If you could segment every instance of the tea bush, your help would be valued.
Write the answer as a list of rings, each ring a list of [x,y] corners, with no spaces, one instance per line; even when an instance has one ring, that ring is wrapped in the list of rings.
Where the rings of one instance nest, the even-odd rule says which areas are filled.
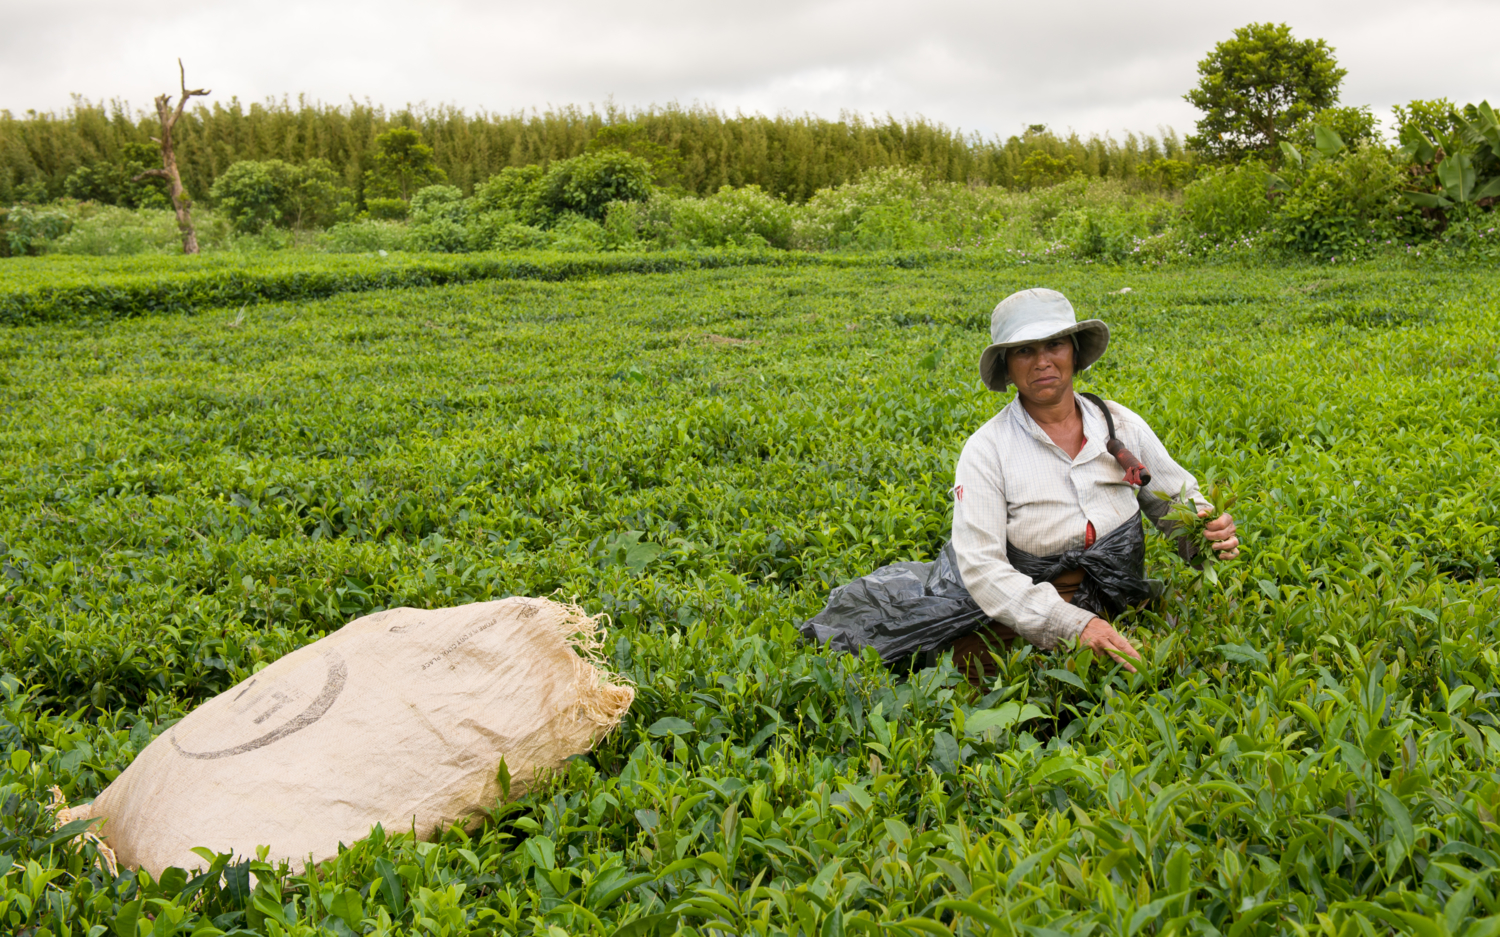
[[[913,254],[911,264],[829,261],[599,276],[632,268],[583,257],[569,279],[505,279],[296,299],[93,325],[21,324],[0,335],[0,920],[16,934],[807,934],[1491,934],[1500,922],[1500,699],[1496,690],[1500,511],[1487,493],[1500,466],[1500,309],[1493,270],[1348,266],[1131,270],[1067,264],[1023,269]],[[558,590],[612,616],[609,662],[640,688],[622,729],[545,788],[431,844],[379,828],[317,871],[221,855],[204,874],[110,875],[72,827],[54,831],[48,788],[87,800],[184,712],[292,649],[379,607],[427,607]],[[1236,489],[1246,559],[1195,572],[1153,535],[1149,563],[1171,590],[1162,603],[1123,622],[1149,664],[1134,676],[1084,654],[1006,649],[995,681],[973,690],[946,663],[908,675],[801,644],[795,628],[837,584],[894,560],[931,558],[947,537],[952,466],[963,440],[1005,401],[978,388],[974,366],[993,302],[1016,288],[1054,286],[1112,326],[1111,350],[1082,383],[1143,413],[1183,464]],[[122,269],[107,260],[74,263],[72,277]]]
[[[205,257],[162,256],[109,264],[74,257],[17,258],[0,265],[0,323],[12,324],[27,321],[95,321],[165,312],[189,312],[205,307],[325,297],[341,293],[404,286],[422,286],[494,278],[564,279],[610,272],[647,272],[756,263],[819,263],[817,256],[767,256],[730,252],[699,254],[682,252],[639,255],[560,256],[556,254],[446,257],[420,254],[358,257],[284,253],[271,258],[250,254],[216,254]],[[552,233],[524,229],[547,246],[569,247],[575,253],[596,245],[603,229],[585,219],[578,219]],[[353,247],[373,246],[391,229],[377,222],[337,228],[331,237]],[[512,234],[513,228],[502,228],[496,239]],[[889,257],[875,257],[863,262],[886,263]]]

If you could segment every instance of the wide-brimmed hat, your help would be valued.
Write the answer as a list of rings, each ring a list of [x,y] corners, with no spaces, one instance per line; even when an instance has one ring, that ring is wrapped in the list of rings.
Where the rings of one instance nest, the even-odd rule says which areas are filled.
[[[999,303],[992,312],[991,331],[992,343],[981,354],[979,365],[982,382],[992,391],[1003,391],[1010,382],[1003,366],[1005,350],[1058,337],[1076,335],[1075,373],[1085,370],[1100,358],[1108,345],[1109,329],[1103,321],[1096,319],[1078,321],[1071,303],[1059,292],[1048,289],[1028,289],[1011,294]]]

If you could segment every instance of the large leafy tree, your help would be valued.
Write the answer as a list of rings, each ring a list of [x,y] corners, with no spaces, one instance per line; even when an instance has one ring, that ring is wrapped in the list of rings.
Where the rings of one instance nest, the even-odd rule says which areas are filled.
[[[1205,114],[1196,124],[1197,133],[1187,138],[1190,147],[1217,159],[1236,160],[1257,153],[1274,159],[1280,142],[1291,128],[1310,115],[1337,103],[1339,86],[1347,71],[1337,66],[1333,49],[1323,40],[1296,40],[1287,24],[1259,23],[1238,28],[1231,39],[1219,43],[1198,65],[1199,85],[1183,97]]]

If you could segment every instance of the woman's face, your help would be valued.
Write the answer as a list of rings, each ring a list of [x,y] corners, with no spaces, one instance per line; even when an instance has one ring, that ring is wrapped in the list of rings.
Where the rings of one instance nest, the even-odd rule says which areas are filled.
[[[1049,405],[1070,397],[1073,391],[1074,359],[1074,347],[1070,337],[1060,337],[1013,348],[1008,351],[1005,361],[1010,381],[1014,383],[1023,401],[1043,405]]]

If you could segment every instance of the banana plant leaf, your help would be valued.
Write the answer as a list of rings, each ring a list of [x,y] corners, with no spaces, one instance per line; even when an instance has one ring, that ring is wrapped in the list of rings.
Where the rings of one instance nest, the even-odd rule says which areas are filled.
[[[1464,114],[1455,113],[1463,140],[1476,147],[1488,148],[1493,155],[1500,156],[1500,119],[1486,100],[1479,105],[1466,108]]]
[[[1292,143],[1285,141],[1280,141],[1279,146],[1284,156],[1288,162],[1300,168],[1304,167],[1304,160],[1299,150]]]
[[[1321,125],[1316,125],[1314,129],[1315,147],[1324,158],[1331,158],[1346,148],[1346,144],[1337,132]]]
[[[1449,208],[1454,203],[1438,194],[1409,191],[1403,191],[1399,193],[1406,198],[1409,202],[1419,207],[1428,208]]]
[[[1473,199],[1476,201],[1487,198],[1500,198],[1500,176],[1492,177],[1476,190],[1473,194]]]
[[[1400,148],[1401,152],[1414,162],[1425,164],[1430,162],[1436,154],[1436,146],[1414,124],[1409,124],[1402,130],[1400,138],[1402,144]]]
[[[1471,201],[1476,179],[1472,158],[1466,153],[1455,153],[1443,159],[1436,167],[1436,173],[1446,196],[1454,202],[1465,203]]]

